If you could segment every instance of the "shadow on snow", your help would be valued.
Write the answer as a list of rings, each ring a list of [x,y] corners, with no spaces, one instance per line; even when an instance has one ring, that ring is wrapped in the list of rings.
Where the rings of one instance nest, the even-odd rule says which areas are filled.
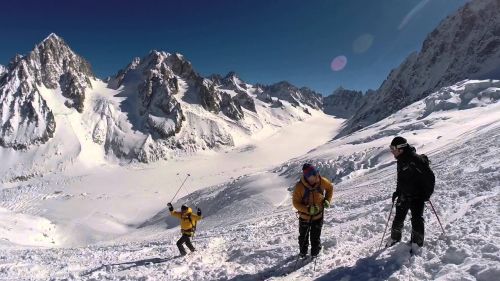
[[[244,281],[265,280],[269,278],[276,277],[284,276],[289,274],[311,262],[298,261],[296,265],[297,260],[297,256],[291,256],[275,265],[262,271],[255,274],[244,274],[236,276],[227,281]]]
[[[405,245],[395,245],[393,251],[383,250],[379,251],[368,257],[360,259],[351,267],[344,266],[334,269],[328,273],[316,279],[317,281],[338,280],[372,280],[370,281],[386,280],[395,272],[401,269],[402,265],[410,259],[409,248]]]
[[[119,266],[119,271],[129,270],[129,269],[141,266],[156,264],[167,262],[175,259],[181,257],[180,255],[169,258],[154,258],[134,261],[128,262],[119,263],[102,265],[101,266],[84,273],[80,275],[82,276],[86,276],[90,275],[95,272],[115,266]]]

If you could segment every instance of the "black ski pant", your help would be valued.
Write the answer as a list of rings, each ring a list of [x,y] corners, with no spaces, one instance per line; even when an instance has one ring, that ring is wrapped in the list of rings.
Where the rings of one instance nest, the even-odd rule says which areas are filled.
[[[183,246],[183,244],[187,244],[186,245],[190,250],[191,252],[195,251],[195,249],[192,244],[190,240],[191,235],[183,234],[181,238],[177,241],[177,246],[181,254],[185,256],[186,252]]]
[[[396,203],[396,212],[394,220],[392,225],[391,236],[392,239],[399,242],[401,240],[403,225],[404,227],[404,221],[409,209],[411,212],[411,221],[412,227],[411,242],[423,247],[424,237],[424,223],[423,214],[425,201],[421,199],[404,198],[404,196],[400,201],[399,197]]]
[[[321,249],[321,232],[323,224],[323,217],[319,218],[321,219],[310,221],[299,218],[299,236],[298,241],[299,239],[300,255],[306,255],[308,251],[309,239],[311,243],[311,256],[317,256]]]

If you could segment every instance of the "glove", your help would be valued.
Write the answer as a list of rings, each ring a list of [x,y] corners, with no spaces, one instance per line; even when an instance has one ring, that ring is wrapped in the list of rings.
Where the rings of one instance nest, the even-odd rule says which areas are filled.
[[[200,216],[202,215],[202,212],[200,208],[197,208],[197,215]]]
[[[168,203],[167,205],[169,209],[169,210],[171,213],[174,209],[171,203]]]
[[[309,209],[309,215],[313,215],[313,216],[318,214],[320,210],[318,206],[314,205],[312,206],[310,206]]]
[[[397,197],[398,199],[399,195],[397,192],[394,192],[392,196],[392,201],[393,203],[396,199]]]
[[[325,199],[323,203],[324,208],[330,208],[330,202],[329,201]]]

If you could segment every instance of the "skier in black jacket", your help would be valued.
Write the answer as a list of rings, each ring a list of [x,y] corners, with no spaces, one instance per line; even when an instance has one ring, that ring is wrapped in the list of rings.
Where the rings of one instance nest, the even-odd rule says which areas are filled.
[[[391,246],[401,240],[403,226],[408,210],[411,210],[411,221],[412,225],[411,244],[415,243],[422,248],[424,240],[424,221],[423,217],[424,203],[429,200],[434,188],[434,175],[429,166],[429,161],[425,155],[418,155],[414,147],[410,146],[405,138],[401,137],[395,137],[391,143],[390,148],[392,153],[397,160],[397,187],[392,197],[393,203],[396,199],[396,214],[392,226],[391,237],[385,246]]]

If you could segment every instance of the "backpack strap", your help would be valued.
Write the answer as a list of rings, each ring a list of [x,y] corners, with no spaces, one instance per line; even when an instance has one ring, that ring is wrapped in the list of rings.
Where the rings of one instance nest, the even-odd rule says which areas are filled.
[[[318,185],[311,190],[311,189],[307,187],[302,183],[302,184],[304,187],[304,193],[302,199],[302,203],[305,205],[307,205],[309,198],[311,192],[316,192],[322,194],[324,197],[324,191],[321,186],[321,181]]]
[[[304,185],[303,184],[304,188],[304,191],[301,202],[302,202],[302,204],[306,205],[307,203],[307,199],[308,201],[310,191],[309,188],[308,188]]]
[[[416,155],[416,156],[417,157],[410,162],[410,166],[413,166],[417,171],[418,172],[423,175],[427,170],[431,170],[430,167],[430,163],[431,163],[428,157],[424,154]]]
[[[196,229],[196,221],[194,224],[191,217],[191,213],[187,215],[188,218],[192,226],[193,231],[197,230]]]
[[[423,154],[420,155],[420,156],[422,160],[425,165],[430,166],[431,162],[427,155]]]

